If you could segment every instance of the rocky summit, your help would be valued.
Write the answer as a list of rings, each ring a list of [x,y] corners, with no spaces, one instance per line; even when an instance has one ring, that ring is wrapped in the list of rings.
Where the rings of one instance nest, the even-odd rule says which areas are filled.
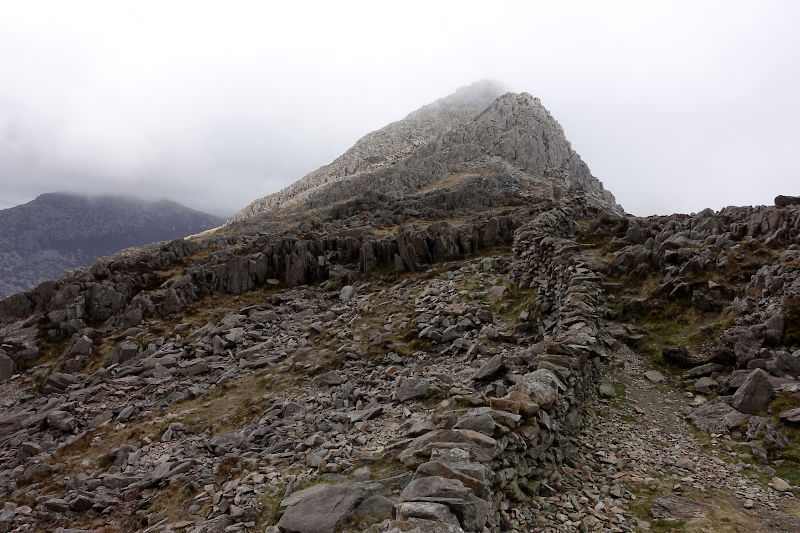
[[[256,201],[215,232],[124,251],[0,301],[0,531],[283,532],[463,532],[800,531],[800,207],[796,197],[780,196],[775,206],[733,207],[687,215],[640,217],[627,216],[567,142],[562,129],[537,99],[480,81],[362,138],[347,153],[280,192]]]
[[[130,247],[139,246],[152,242],[185,237],[219,226],[223,221],[210,215],[190,209],[171,201],[151,201],[115,196],[89,196],[63,193],[46,193],[28,203],[0,211],[0,298],[28,289],[41,282],[56,278],[69,269],[89,265],[99,258]]]

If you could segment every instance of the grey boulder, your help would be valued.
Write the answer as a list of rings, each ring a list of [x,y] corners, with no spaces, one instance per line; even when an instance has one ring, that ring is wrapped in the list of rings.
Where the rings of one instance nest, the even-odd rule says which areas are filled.
[[[113,364],[120,364],[132,359],[138,354],[139,346],[133,342],[127,341],[122,341],[116,345],[113,351],[110,363]]]
[[[399,385],[395,393],[395,397],[398,401],[402,402],[427,396],[429,389],[429,380],[422,378],[405,378]]]
[[[695,426],[702,430],[712,433],[727,433],[733,428],[745,423],[750,419],[750,415],[742,413],[721,401],[717,400],[706,403],[701,406],[689,415],[688,418]]]
[[[732,406],[737,410],[743,413],[752,414],[756,414],[766,409],[770,402],[773,391],[773,387],[769,380],[768,374],[763,369],[754,369],[747,377],[744,382],[733,395],[732,402]]]
[[[343,302],[346,302],[353,298],[355,292],[354,287],[350,285],[347,285],[341,288],[339,295],[339,299]]]

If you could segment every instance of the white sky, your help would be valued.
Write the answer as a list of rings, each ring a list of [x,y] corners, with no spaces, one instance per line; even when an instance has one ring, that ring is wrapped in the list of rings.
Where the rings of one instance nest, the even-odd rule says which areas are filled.
[[[44,192],[62,190],[164,197],[219,215],[229,215],[254,199],[277,190],[339,155],[363,135],[477,79],[494,78],[512,89],[538,95],[563,126],[576,151],[628,211],[637,214],[688,212],[737,204],[769,204],[776,194],[800,194],[800,1],[469,2],[160,2],[0,1],[0,209],[25,202]]]

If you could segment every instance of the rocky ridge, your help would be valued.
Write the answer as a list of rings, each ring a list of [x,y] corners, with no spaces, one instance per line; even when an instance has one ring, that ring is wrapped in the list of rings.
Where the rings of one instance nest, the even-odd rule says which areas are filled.
[[[800,397],[797,300],[800,206],[781,199],[775,207],[745,207],[666,217],[632,218],[602,199],[590,185],[527,173],[501,156],[504,165],[453,180],[450,172],[397,200],[390,191],[363,193],[335,205],[277,210],[197,238],[160,243],[110,257],[0,302],[0,475],[0,530],[235,531],[305,532],[326,531],[627,531],[707,527],[716,516],[735,517],[735,527],[770,532],[795,531]],[[525,114],[529,99],[523,94],[514,114]],[[700,429],[692,435],[682,416]]]

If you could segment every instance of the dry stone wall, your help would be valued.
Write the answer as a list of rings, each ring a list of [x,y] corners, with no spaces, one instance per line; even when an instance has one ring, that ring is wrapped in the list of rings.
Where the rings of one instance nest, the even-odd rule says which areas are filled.
[[[397,458],[414,473],[412,480],[403,487],[393,511],[395,520],[387,526],[389,531],[504,531],[509,529],[508,505],[531,501],[533,495],[555,493],[559,476],[558,467],[571,449],[570,435],[580,428],[587,399],[593,393],[605,348],[599,328],[602,317],[602,277],[590,267],[591,260],[582,255],[579,245],[561,236],[570,232],[572,212],[546,212],[517,231],[515,272],[532,288],[553,288],[544,339],[526,351],[527,372],[514,374],[498,355],[478,371],[476,378],[493,380],[508,393],[502,396],[485,398],[485,404],[472,407],[452,422],[452,427],[435,429],[424,433],[406,445]],[[302,506],[312,505],[313,499],[306,495],[290,506],[276,529],[280,531],[295,531],[292,526]]]

